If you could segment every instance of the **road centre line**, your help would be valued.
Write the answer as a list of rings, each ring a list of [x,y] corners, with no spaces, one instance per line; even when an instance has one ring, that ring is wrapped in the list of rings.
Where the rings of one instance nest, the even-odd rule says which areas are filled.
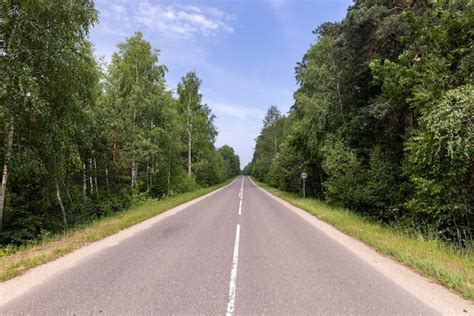
[[[240,229],[240,224],[237,224],[236,234],[235,241],[232,267],[230,280],[229,285],[229,302],[228,302],[226,315],[229,316],[233,315],[235,308],[236,285],[237,279],[238,256],[239,252]]]

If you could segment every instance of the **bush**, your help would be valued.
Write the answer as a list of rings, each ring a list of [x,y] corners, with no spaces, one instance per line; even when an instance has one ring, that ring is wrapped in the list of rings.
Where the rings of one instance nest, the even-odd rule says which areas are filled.
[[[325,183],[326,191],[326,197],[329,202],[352,209],[360,209],[361,202],[364,200],[362,196],[364,192],[362,190],[365,180],[363,166],[352,149],[345,145],[340,140],[335,137],[329,137],[324,144],[322,151],[324,155],[324,159],[322,165],[324,170],[329,177]]]
[[[471,224],[474,220],[474,200],[473,183],[474,179],[472,173],[474,169],[474,91],[473,86],[467,85],[462,87],[448,91],[440,101],[433,105],[432,109],[423,114],[420,121],[420,127],[407,144],[407,157],[405,165],[405,169],[415,187],[415,195],[405,204],[411,211],[412,220],[419,225],[434,229],[441,235],[449,239],[460,239],[466,241],[472,238]]]

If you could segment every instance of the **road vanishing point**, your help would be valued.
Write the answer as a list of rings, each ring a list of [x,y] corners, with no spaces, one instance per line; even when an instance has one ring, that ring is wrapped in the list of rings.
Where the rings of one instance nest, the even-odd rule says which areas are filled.
[[[226,187],[72,253],[52,262],[31,270],[24,275],[0,284],[0,314],[66,315],[117,314],[299,314],[361,314],[365,315],[468,314],[469,303],[438,285],[423,278],[407,268],[379,254],[314,217],[283,202],[260,189],[247,177],[241,176]]]

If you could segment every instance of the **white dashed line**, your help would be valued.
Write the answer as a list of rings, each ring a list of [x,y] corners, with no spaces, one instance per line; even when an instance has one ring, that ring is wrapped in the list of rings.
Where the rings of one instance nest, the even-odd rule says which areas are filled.
[[[244,179],[246,178],[242,177],[242,181],[241,186],[239,193],[240,202],[239,203],[239,209],[238,214],[241,215],[242,211],[243,192],[244,192],[243,188],[244,184]]]
[[[239,250],[240,230],[240,226],[238,223],[237,225],[235,243],[234,247],[233,260],[230,280],[229,285],[229,302],[228,302],[226,315],[231,316],[229,315],[233,315],[235,308],[236,285],[237,277],[238,256]]]

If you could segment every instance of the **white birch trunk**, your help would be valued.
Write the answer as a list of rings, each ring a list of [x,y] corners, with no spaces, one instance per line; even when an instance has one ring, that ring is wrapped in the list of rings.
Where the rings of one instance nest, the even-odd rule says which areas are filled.
[[[10,121],[6,127],[5,151],[5,156],[3,169],[2,180],[0,190],[0,231],[2,230],[2,226],[3,220],[6,192],[8,176],[8,165],[11,158],[13,148],[14,126],[14,118],[15,117],[11,116]]]
[[[98,188],[97,171],[97,165],[95,155],[93,159],[94,167],[94,177],[95,187],[95,191],[97,196],[99,195]]]
[[[191,93],[189,93],[189,99],[187,107],[187,122],[188,142],[188,175],[192,175],[192,132],[191,113],[190,105],[191,101]]]
[[[2,178],[0,189],[0,231],[2,231],[4,211],[5,200],[6,194],[8,175],[8,165],[12,155],[13,148],[14,128],[15,118],[13,114],[10,114],[10,122],[5,127],[6,132],[5,147],[5,156],[3,169]],[[15,37],[19,23],[18,17],[15,22],[6,47],[5,53],[10,54],[12,42]]]
[[[56,197],[61,211],[64,228],[66,228],[68,224],[67,216],[65,208],[61,197],[59,185],[57,179],[56,182]]]
[[[92,166],[92,158],[89,158],[89,170],[90,172],[89,176],[90,190],[91,196],[94,192],[93,177],[92,175],[93,173]]]
[[[87,195],[87,177],[86,168],[86,164],[87,163],[83,162],[83,198],[85,199]]]
[[[104,158],[105,172],[105,179],[106,183],[107,193],[109,193],[109,174],[107,164],[107,156],[108,155],[104,154]]]
[[[132,188],[135,188],[137,183],[138,173],[138,163],[137,163],[134,158],[132,162],[131,173],[131,184]]]
[[[191,175],[192,173],[192,137],[190,129],[188,127],[188,174]]]
[[[149,163],[147,159],[146,166],[146,180],[147,190],[151,189],[150,188],[150,180]]]

